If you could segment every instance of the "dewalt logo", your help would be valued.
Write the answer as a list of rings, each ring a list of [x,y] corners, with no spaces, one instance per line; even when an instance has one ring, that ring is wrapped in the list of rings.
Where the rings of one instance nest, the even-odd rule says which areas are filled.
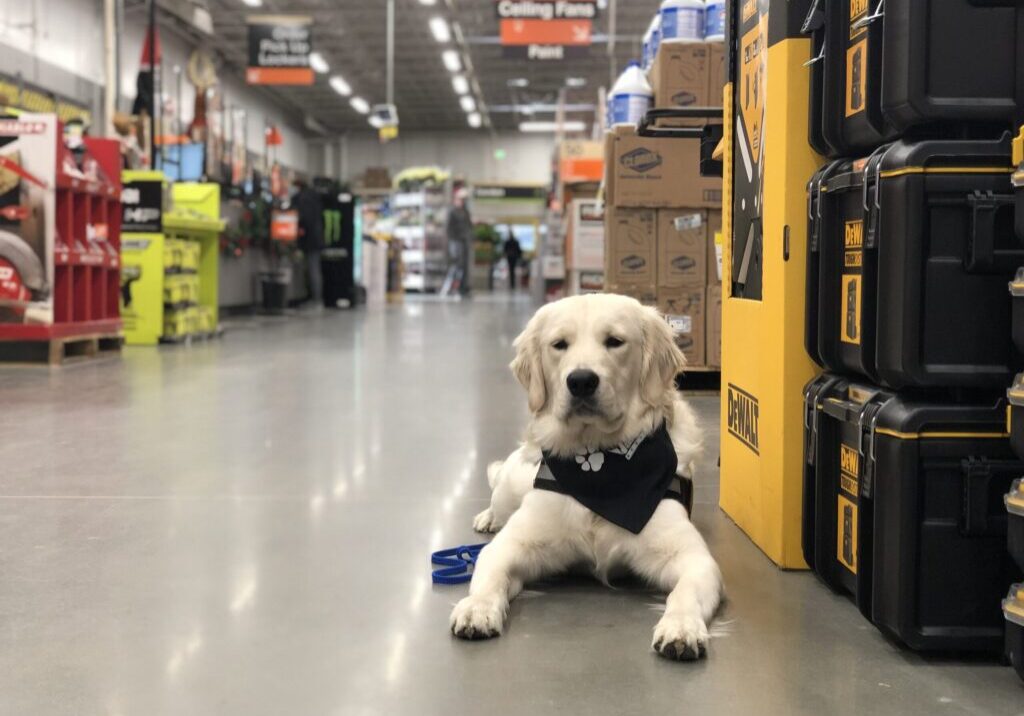
[[[727,389],[727,431],[755,453],[759,455],[759,404],[757,398],[745,391],[729,383]]]
[[[859,484],[859,455],[856,449],[845,444],[840,444],[840,486],[842,490],[855,497],[857,496]]]
[[[844,240],[845,249],[860,249],[863,245],[863,220],[845,221]]]
[[[866,13],[868,9],[868,0],[850,0],[849,9],[849,15],[851,22],[854,21],[862,15]]]

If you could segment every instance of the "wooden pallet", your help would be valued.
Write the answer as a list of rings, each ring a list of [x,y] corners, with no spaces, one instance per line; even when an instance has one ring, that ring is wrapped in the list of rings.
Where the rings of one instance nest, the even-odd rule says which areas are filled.
[[[679,391],[687,394],[720,393],[721,381],[721,371],[720,367],[698,366],[687,366],[683,373],[676,377],[676,386]]]
[[[119,356],[123,342],[123,336],[119,334],[70,336],[46,340],[0,341],[0,363],[17,363],[55,366]]]

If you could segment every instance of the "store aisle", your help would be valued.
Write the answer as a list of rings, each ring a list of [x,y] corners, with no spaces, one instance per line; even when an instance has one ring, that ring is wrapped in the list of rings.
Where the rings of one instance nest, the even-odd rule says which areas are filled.
[[[538,584],[514,604],[507,636],[491,642],[460,643],[446,632],[449,609],[466,587],[432,587],[427,556],[432,549],[475,540],[469,522],[488,500],[484,465],[511,450],[527,415],[522,394],[507,370],[511,341],[532,309],[524,299],[500,295],[459,304],[412,301],[395,308],[239,324],[222,341],[188,348],[129,350],[124,361],[55,371],[0,369],[0,649],[0,713],[125,715],[674,713],[841,714],[1003,714],[1022,713],[1021,687],[1009,669],[983,662],[926,660],[890,645],[847,604],[806,574],[777,571],[717,508],[716,452],[709,451],[702,468],[695,514],[724,570],[730,598],[706,662],[680,665],[659,659],[648,646],[661,598],[633,584],[611,591],[584,579]],[[709,445],[716,444],[717,398],[693,399],[708,420]]]

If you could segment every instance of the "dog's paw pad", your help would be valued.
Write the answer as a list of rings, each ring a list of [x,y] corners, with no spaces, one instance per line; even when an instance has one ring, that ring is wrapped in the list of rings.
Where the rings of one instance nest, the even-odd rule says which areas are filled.
[[[501,526],[495,518],[491,508],[487,508],[475,516],[473,523],[473,529],[478,532],[483,533],[494,533],[498,531]]]
[[[460,601],[453,610],[450,619],[450,625],[452,633],[459,638],[468,639],[486,639],[499,636],[503,630],[504,612],[498,600],[487,598],[468,596]]]
[[[696,618],[686,619],[678,619],[666,617],[655,628],[652,647],[660,655],[671,660],[682,661],[693,661],[703,658],[707,655],[707,645],[709,637],[706,626],[702,620]]]

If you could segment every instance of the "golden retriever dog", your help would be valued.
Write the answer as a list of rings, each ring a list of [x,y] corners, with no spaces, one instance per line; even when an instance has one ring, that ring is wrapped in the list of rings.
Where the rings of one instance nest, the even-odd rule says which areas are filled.
[[[668,594],[664,615],[654,629],[652,646],[662,657],[692,661],[706,655],[709,623],[720,604],[723,588],[720,570],[676,493],[666,492],[666,479],[681,487],[690,477],[703,440],[692,409],[679,395],[673,382],[686,361],[674,343],[672,331],[657,311],[625,296],[605,294],[570,297],[541,307],[514,343],[516,354],[510,368],[525,389],[532,417],[523,444],[503,462],[493,463],[487,472],[492,491],[491,505],[474,519],[475,530],[498,533],[479,555],[468,595],[455,606],[450,618],[451,631],[458,637],[476,640],[502,634],[510,604],[526,583],[583,565],[605,584],[612,573],[631,572]]]

